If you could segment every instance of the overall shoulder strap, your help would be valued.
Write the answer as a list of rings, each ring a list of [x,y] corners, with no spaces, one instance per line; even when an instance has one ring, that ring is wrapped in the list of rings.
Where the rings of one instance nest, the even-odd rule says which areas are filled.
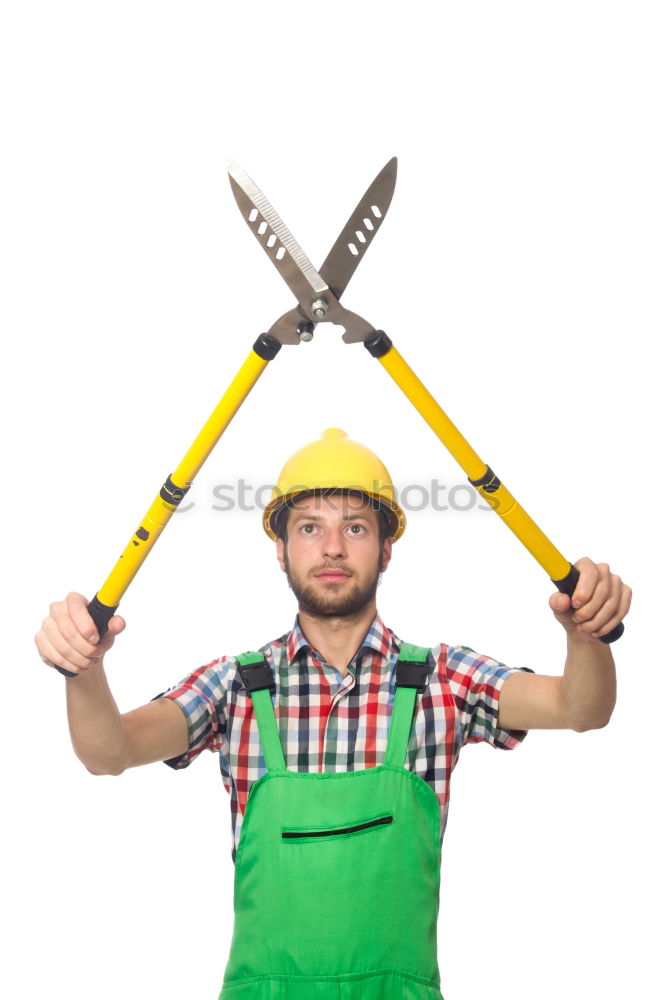
[[[236,659],[238,670],[245,687],[251,696],[257,721],[259,734],[268,771],[275,769],[285,770],[285,762],[274,712],[271,695],[276,689],[273,673],[263,655],[253,651],[249,651],[238,655]]]
[[[429,657],[430,649],[403,642],[396,665],[396,695],[391,718],[385,762],[400,767],[404,767],[416,703],[417,694],[423,692],[427,685],[430,666]]]

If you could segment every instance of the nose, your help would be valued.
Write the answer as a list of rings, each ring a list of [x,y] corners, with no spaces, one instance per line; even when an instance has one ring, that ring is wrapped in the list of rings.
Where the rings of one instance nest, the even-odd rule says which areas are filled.
[[[325,532],[323,548],[325,557],[335,559],[346,555],[346,544],[344,536],[342,532],[342,526],[334,525],[330,525]]]

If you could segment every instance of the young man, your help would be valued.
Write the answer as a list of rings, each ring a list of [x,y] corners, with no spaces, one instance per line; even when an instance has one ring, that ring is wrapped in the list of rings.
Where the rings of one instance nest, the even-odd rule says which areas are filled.
[[[73,593],[52,607],[35,640],[42,658],[79,675],[66,681],[69,720],[74,751],[92,774],[120,774],[127,768],[162,760],[174,768],[186,767],[204,748],[218,751],[224,784],[231,797],[235,875],[235,925],[221,999],[272,998],[332,1000],[441,1000],[436,945],[441,845],[448,811],[450,776],[463,745],[481,740],[503,749],[514,749],[532,728],[570,728],[579,732],[607,725],[615,703],[616,679],[611,650],[597,638],[610,632],[629,610],[631,592],[606,565],[579,559],[580,578],[573,599],[555,592],[549,606],[567,633],[568,653],[563,676],[539,676],[528,668],[509,668],[466,647],[435,646],[431,650],[403,643],[382,621],[376,607],[376,588],[406,523],[386,468],[372,452],[333,427],[288,460],[262,520],[299,607],[293,629],[254,653],[220,657],[196,671],[143,707],[120,715],[103,671],[103,656],[126,624],[120,616],[111,617],[108,633],[99,644],[82,595]]]

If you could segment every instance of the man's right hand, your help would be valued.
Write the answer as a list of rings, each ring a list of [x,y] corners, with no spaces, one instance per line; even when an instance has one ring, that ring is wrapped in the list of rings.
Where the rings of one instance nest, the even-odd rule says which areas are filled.
[[[76,674],[84,673],[102,661],[105,654],[113,645],[115,638],[126,626],[125,620],[119,615],[112,616],[108,623],[108,629],[103,638],[99,641],[98,631],[87,609],[88,601],[82,594],[71,592],[62,602],[55,602],[50,605],[50,614],[43,622],[40,630],[35,637],[35,642],[42,660],[50,667],[57,666]]]

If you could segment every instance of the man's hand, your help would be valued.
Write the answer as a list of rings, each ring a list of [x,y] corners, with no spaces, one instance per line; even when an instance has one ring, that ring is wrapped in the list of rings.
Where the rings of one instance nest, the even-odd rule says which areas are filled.
[[[81,594],[72,591],[62,602],[55,602],[50,605],[50,614],[43,622],[40,630],[34,638],[41,657],[46,665],[52,667],[56,665],[76,674],[83,673],[102,660],[104,655],[113,645],[115,638],[126,626],[125,620],[117,614],[109,619],[107,632],[100,642],[97,628],[87,610],[88,600]]]
[[[582,557],[574,566],[579,572],[579,580],[572,598],[556,591],[550,598],[549,603],[557,619],[569,634],[595,641],[611,632],[629,611],[632,594],[631,588],[625,585],[619,576],[611,573],[609,566],[604,563],[596,564],[587,557]]]

